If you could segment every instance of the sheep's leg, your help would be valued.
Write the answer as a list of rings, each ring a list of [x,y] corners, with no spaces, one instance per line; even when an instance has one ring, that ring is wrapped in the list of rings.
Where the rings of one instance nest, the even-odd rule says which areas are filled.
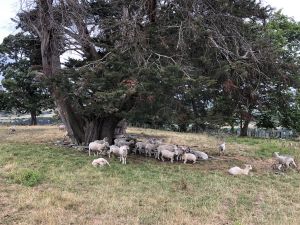
[[[161,156],[161,159],[164,163],[164,158],[165,157]]]
[[[91,153],[90,147],[89,150],[89,157]]]
[[[173,163],[173,157],[171,157],[171,163]]]
[[[196,162],[196,160],[194,160],[193,164],[197,163]]]

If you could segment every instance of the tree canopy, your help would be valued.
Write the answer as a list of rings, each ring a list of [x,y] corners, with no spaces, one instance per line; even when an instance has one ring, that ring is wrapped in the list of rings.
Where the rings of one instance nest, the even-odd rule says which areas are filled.
[[[241,135],[246,135],[249,123],[260,118],[261,124],[273,112],[286,118],[287,113],[279,112],[279,107],[271,107],[276,102],[280,107],[284,105],[285,93],[289,94],[298,76],[297,32],[298,24],[254,0],[206,0],[202,1],[192,0],[169,0],[165,1],[153,0],[117,1],[92,0],[86,1],[72,0],[41,0],[39,1],[25,1],[18,16],[18,26],[40,40],[42,74],[39,78],[43,79],[47,84],[60,115],[74,142],[80,143],[87,142],[107,136],[111,140],[117,123],[123,118],[144,123],[165,125],[176,124],[184,131],[191,123],[199,129],[229,124],[233,127],[237,122],[242,130]],[[61,67],[60,56],[67,51],[76,51],[82,58],[78,60],[71,59]]]

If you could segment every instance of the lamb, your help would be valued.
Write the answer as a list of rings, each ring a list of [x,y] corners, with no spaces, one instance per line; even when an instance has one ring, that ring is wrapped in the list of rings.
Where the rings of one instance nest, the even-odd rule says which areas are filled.
[[[129,146],[125,145],[124,145],[120,147],[116,146],[117,145],[112,145],[111,147],[110,145],[110,150],[108,151],[109,159],[111,154],[112,153],[117,156],[119,156],[120,160],[123,163],[121,164],[126,164],[127,155],[128,155]]]
[[[8,128],[9,134],[12,134],[16,132],[16,126],[14,125],[15,126],[11,126]]]
[[[129,149],[129,146],[125,145],[123,146],[121,146],[119,151],[120,155],[120,159],[122,162],[122,164],[126,164],[127,157]]]
[[[100,166],[101,167],[106,165],[110,166],[109,162],[105,159],[103,158],[100,158],[96,159],[92,161],[92,165],[95,167]]]
[[[106,137],[101,140],[95,140],[94,142],[101,144],[106,143],[104,142],[108,142],[108,137]]]
[[[220,156],[222,154],[224,154],[226,148],[226,144],[224,141],[223,143],[219,145],[219,152]]]
[[[176,151],[178,155],[178,147],[175,145],[167,144],[163,144],[165,145],[160,145],[157,147],[157,151],[155,157],[155,158],[159,159],[159,155],[160,156],[162,150],[169,150],[167,151],[175,152]]]
[[[196,162],[197,157],[193,154],[191,153],[184,153],[182,159],[184,162],[185,165],[187,161],[193,161],[193,164],[197,163]]]
[[[114,155],[120,156],[119,150],[121,149],[119,147],[115,145],[111,145],[109,150],[108,153],[109,159],[111,155],[112,152]]]
[[[143,142],[137,142],[135,147],[134,150],[135,155],[138,150],[139,154],[143,153],[145,151],[145,147],[147,143]]]
[[[208,155],[206,153],[201,151],[192,150],[189,152],[193,154],[198,158],[196,159],[208,160]]]
[[[109,143],[107,142],[103,142],[105,143],[100,144],[96,142],[91,142],[89,145],[89,157],[91,152],[92,151],[97,152],[97,156],[99,152],[100,153],[104,153],[102,152],[107,149],[108,147],[109,149]]]
[[[121,139],[116,139],[114,140],[114,144],[119,147],[124,146],[122,145],[126,145],[129,146],[134,144],[134,141],[133,140],[129,141],[128,141],[124,138],[119,138]]]
[[[177,161],[182,160],[182,158],[183,154],[190,151],[190,148],[185,146],[178,146],[177,150],[178,152],[176,159]]]
[[[176,150],[173,152],[172,152],[168,150],[165,149],[161,151],[161,158],[163,162],[165,157],[166,158],[167,158],[171,160],[171,164],[172,162],[173,164],[174,156],[178,154],[178,151]]]
[[[236,166],[231,168],[228,170],[229,174],[234,175],[248,175],[250,170],[252,170],[252,166],[251,165],[245,164],[245,168],[244,169],[240,169],[242,168]]]
[[[59,130],[64,131],[66,128],[66,126],[64,125],[59,125],[58,128]]]
[[[297,167],[297,166],[295,162],[293,157],[291,156],[287,156],[281,155],[280,157],[279,152],[274,152],[274,155],[278,162],[283,165],[287,167],[285,168],[289,168],[290,165],[293,165],[296,169]]]

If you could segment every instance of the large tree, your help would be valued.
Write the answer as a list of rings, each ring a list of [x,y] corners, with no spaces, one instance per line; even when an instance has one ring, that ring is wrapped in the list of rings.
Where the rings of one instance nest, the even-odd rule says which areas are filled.
[[[270,12],[269,8],[265,8],[253,0],[233,1],[229,0],[217,1],[178,0],[160,1],[147,0],[125,1],[113,1],[95,0],[91,1],[67,0],[42,0],[38,1],[27,1],[27,8],[23,8],[19,15],[19,23],[21,28],[37,35],[40,39],[43,70],[43,78],[48,81],[51,92],[61,117],[66,126],[71,137],[77,143],[87,142],[107,136],[112,141],[115,125],[134,108],[140,107],[139,102],[146,98],[148,102],[159,100],[161,106],[169,110],[173,115],[180,111],[182,116],[173,117],[183,125],[188,122],[184,115],[190,113],[198,121],[211,106],[210,96],[221,92],[222,82],[234,80],[234,85],[245,85],[236,81],[264,76],[264,68],[270,65],[267,54],[261,54],[261,48],[266,46],[257,44],[259,40],[247,35],[256,30],[252,28],[265,24]],[[61,69],[60,56],[67,48],[82,54],[82,61],[75,63],[69,63],[67,69]]]

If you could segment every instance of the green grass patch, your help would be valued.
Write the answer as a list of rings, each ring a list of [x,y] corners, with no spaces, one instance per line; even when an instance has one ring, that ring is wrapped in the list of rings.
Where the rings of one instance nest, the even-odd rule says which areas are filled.
[[[34,170],[25,169],[13,173],[9,176],[11,181],[12,180],[15,183],[30,187],[36,186],[37,185],[41,182],[43,178],[42,174],[38,171]]]

